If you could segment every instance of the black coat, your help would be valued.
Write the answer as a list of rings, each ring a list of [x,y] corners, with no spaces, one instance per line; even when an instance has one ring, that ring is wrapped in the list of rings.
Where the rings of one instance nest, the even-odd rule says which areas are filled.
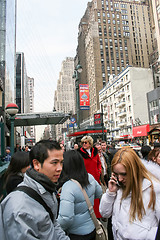
[[[8,179],[6,184],[6,188],[7,194],[8,194],[14,190],[17,186],[19,184],[23,181],[23,176],[16,174],[14,175],[10,175]]]

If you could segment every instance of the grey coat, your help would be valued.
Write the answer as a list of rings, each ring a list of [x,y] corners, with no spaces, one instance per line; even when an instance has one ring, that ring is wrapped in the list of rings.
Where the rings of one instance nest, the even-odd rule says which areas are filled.
[[[6,240],[22,240],[26,239],[31,240],[37,239],[50,240],[69,240],[69,237],[65,235],[65,234],[56,220],[57,212],[57,201],[54,193],[52,196],[48,191],[45,190],[43,186],[25,174],[24,181],[19,185],[25,185],[30,187],[37,191],[41,196],[46,203],[51,209],[53,213],[54,217],[53,223],[50,218],[49,214],[40,203],[33,199],[23,192],[17,191],[12,192],[5,198],[1,204],[2,221]]]

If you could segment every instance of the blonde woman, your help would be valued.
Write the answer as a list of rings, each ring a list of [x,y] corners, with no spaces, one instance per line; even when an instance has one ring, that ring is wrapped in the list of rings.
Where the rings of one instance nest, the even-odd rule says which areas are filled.
[[[155,238],[158,225],[158,221],[160,218],[160,182],[150,174],[144,166],[134,150],[128,147],[119,150],[115,155],[112,161],[112,173],[111,178],[108,184],[108,188],[105,194],[103,194],[100,204],[100,212],[103,217],[110,217],[112,214],[112,226],[114,238],[116,240],[124,240],[128,239],[137,240],[154,240]]]
[[[100,177],[102,169],[101,168],[101,164],[100,157],[99,157],[97,148],[94,148],[93,145],[93,138],[90,136],[85,136],[81,139],[81,143],[82,147],[81,148],[77,150],[81,155],[82,156],[84,161],[85,167],[88,173],[90,173],[95,179],[99,184],[100,182]],[[97,218],[101,218],[101,216],[99,212],[99,199],[95,199],[94,204],[94,210]]]

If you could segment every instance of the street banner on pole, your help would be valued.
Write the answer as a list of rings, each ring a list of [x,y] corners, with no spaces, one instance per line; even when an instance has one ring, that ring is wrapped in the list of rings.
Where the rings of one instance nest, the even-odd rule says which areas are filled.
[[[102,124],[103,114],[101,113],[98,113],[94,114],[94,125],[98,125],[101,126]]]
[[[80,104],[80,110],[88,110],[90,109],[90,105],[89,92],[89,85],[87,84],[79,84],[79,88]]]

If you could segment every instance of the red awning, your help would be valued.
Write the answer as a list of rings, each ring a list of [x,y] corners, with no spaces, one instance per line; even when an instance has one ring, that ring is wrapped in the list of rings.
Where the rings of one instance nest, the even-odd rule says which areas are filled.
[[[132,136],[135,137],[147,136],[147,134],[150,130],[150,128],[149,124],[145,124],[147,125],[144,125],[133,127],[133,131],[132,129],[133,133]]]
[[[120,138],[127,138],[129,136],[127,135],[120,135]]]
[[[75,132],[67,135],[68,137],[77,136],[88,134],[93,134],[98,133],[96,134],[101,133],[102,133],[102,130],[82,130],[84,131]],[[106,131],[108,130],[104,129],[104,133],[108,132]]]

